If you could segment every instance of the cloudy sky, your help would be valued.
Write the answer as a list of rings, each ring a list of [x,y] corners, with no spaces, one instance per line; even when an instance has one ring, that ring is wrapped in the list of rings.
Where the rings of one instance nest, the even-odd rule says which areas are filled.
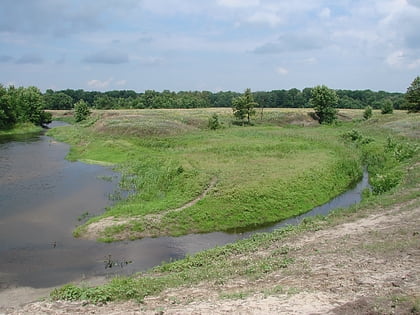
[[[69,88],[91,90],[131,89],[141,92],[147,89],[162,90],[225,90],[242,91],[249,86],[253,91],[297,88],[301,89],[321,84],[337,89],[366,89],[405,92],[414,78],[420,74],[420,0],[307,0],[303,1],[263,0],[2,0],[0,15],[0,83],[4,85],[26,86],[34,85],[43,90],[50,88],[56,90]]]

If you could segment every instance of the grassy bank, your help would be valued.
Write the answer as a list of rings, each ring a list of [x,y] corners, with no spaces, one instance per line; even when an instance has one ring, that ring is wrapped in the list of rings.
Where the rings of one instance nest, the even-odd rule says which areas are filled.
[[[132,192],[129,198],[118,203],[99,217],[93,218],[74,232],[79,236],[87,233],[88,225],[95,223],[106,217],[112,217],[116,223],[103,229],[99,237],[107,242],[117,239],[216,231],[251,227],[273,222],[303,213],[318,205],[322,204],[347,189],[349,185],[361,176],[362,152],[344,143],[340,135],[347,127],[328,127],[315,124],[306,111],[295,111],[265,110],[263,119],[256,119],[255,126],[241,127],[231,124],[231,110],[206,109],[202,110],[146,110],[98,112],[86,123],[51,130],[49,134],[72,145],[68,159],[115,166],[122,174],[121,188]],[[175,211],[201,194],[213,180],[216,184],[203,199],[181,211]],[[224,128],[212,131],[207,128],[208,119],[216,111]]]
[[[202,252],[178,261],[163,264],[149,271],[130,278],[123,277],[114,279],[104,286],[90,287],[67,285],[53,292],[52,297],[56,299],[87,300],[94,302],[133,299],[141,301],[147,296],[158,294],[167,288],[187,287],[200,283],[205,283],[222,288],[225,283],[241,279],[254,283],[277,270],[286,269],[295,263],[293,256],[294,249],[284,245],[287,240],[304,232],[316,231],[360,218],[374,212],[378,213],[397,204],[405,203],[406,211],[419,206],[420,189],[419,124],[420,118],[418,114],[410,116],[404,113],[397,113],[393,115],[375,115],[371,121],[354,121],[334,127],[320,127],[305,129],[264,127],[258,128],[225,130],[204,138],[201,131],[193,135],[171,138],[170,141],[182,141],[183,145],[162,146],[174,152],[182,151],[184,157],[194,153],[197,148],[191,144],[196,136],[201,141],[226,141],[224,133],[227,132],[229,138],[247,135],[273,154],[279,150],[268,150],[265,146],[274,141],[269,135],[274,135],[276,146],[284,145],[283,140],[289,143],[290,165],[301,154],[312,157],[311,154],[318,154],[328,161],[327,166],[336,165],[334,150],[358,160],[360,155],[364,163],[367,163],[377,192],[373,194],[367,194],[362,203],[345,211],[338,210],[325,217],[307,218],[301,225],[280,230],[267,234],[258,234],[249,239]],[[227,196],[215,198],[197,205],[196,211],[205,204],[211,205],[221,200],[228,201]],[[205,143],[206,153],[213,153],[218,148],[226,149],[219,142],[215,147]],[[280,181],[275,179],[266,187],[260,187],[262,192],[271,189],[272,184],[280,185]],[[263,293],[269,295],[285,289],[277,286]],[[298,177],[288,177],[296,185],[302,184],[299,180],[300,176],[305,176],[303,171]],[[217,159],[213,156],[206,163],[194,165],[218,164]],[[244,191],[242,196],[249,196],[248,186],[243,184],[241,192]],[[223,181],[222,173],[214,173],[210,172],[204,180],[215,174]],[[258,292],[257,288],[248,287],[246,291],[250,294]],[[257,150],[251,150],[250,156],[255,159],[258,154]],[[327,177],[324,171],[317,180],[322,182]],[[235,157],[246,163],[244,156],[236,153]],[[279,159],[283,161],[289,154],[283,154]],[[311,161],[306,161],[305,165],[311,165],[307,170],[312,169]],[[224,164],[229,164],[231,152]],[[225,182],[222,187],[229,188],[229,183]],[[245,172],[252,168],[248,163]],[[251,141],[253,149],[258,145]],[[219,189],[212,194],[220,194]],[[282,168],[283,175],[288,173]],[[277,163],[278,168],[284,163]],[[382,249],[387,244],[381,243]],[[256,188],[261,182],[256,182]],[[193,161],[201,161],[202,158]]]
[[[43,128],[39,126],[35,126],[34,124],[30,123],[22,123],[14,126],[13,128],[4,130],[0,130],[0,136],[9,136],[26,134],[40,132]]]

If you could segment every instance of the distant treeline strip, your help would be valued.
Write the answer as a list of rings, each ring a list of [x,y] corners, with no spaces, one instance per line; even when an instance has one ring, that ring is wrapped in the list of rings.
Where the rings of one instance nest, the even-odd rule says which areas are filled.
[[[232,107],[232,99],[242,94],[230,91],[223,91],[214,93],[207,91],[186,91],[174,92],[167,90],[160,92],[152,90],[147,90],[143,93],[138,93],[132,90],[117,90],[105,92],[66,89],[58,91],[47,90],[44,96],[46,109],[72,109],[77,102],[81,100],[85,101],[91,108],[102,109],[119,109],[166,108],[198,108],[221,107]],[[335,90],[339,98],[338,108],[363,108],[370,106],[375,109],[380,109],[386,100],[391,100],[395,109],[402,108],[405,101],[404,93],[394,93],[382,91],[375,92],[370,90]],[[301,108],[310,107],[311,88],[306,88],[301,90],[295,88],[288,90],[278,90],[253,92],[254,100],[259,104],[258,107],[275,108]]]

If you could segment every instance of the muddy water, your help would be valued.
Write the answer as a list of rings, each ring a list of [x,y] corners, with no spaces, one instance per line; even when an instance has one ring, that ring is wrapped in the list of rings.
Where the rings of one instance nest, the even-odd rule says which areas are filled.
[[[169,259],[177,259],[201,250],[228,243],[248,236],[254,232],[238,233],[214,233],[176,237],[166,237],[108,244],[103,244],[90,241],[74,239],[71,233],[83,213],[100,213],[110,204],[109,195],[118,189],[119,176],[107,168],[76,162],[72,163],[65,160],[69,147],[42,134],[22,136],[18,138],[0,138],[0,291],[21,286],[37,288],[43,288],[94,277],[111,276],[117,274],[129,274],[147,269]],[[366,175],[359,185],[323,208],[313,209],[317,213],[325,213],[336,207],[343,207],[360,201],[360,192],[368,184]],[[268,231],[285,224],[292,224],[300,221],[303,217],[299,217],[258,231]],[[132,262],[110,268],[106,268],[108,257],[115,262]]]

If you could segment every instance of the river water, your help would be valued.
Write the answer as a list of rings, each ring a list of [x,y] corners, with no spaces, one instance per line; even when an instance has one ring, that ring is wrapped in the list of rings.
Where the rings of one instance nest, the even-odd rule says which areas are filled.
[[[219,232],[203,234],[195,234],[178,237],[147,238],[140,240],[106,244],[72,238],[72,231],[79,222],[78,218],[86,212],[99,214],[112,204],[108,196],[118,190],[119,175],[108,168],[76,162],[67,162],[65,157],[69,149],[68,145],[57,142],[41,133],[16,137],[0,137],[0,290],[23,286],[37,288],[43,288],[94,277],[112,276],[116,274],[129,274],[146,270],[163,262],[184,257],[202,250],[232,242],[247,237],[256,232],[267,232],[288,224],[296,224],[307,216],[327,213],[336,207],[346,207],[360,201],[361,191],[368,186],[366,173],[358,185],[342,195],[302,216],[281,222],[275,225],[248,232],[230,233]],[[108,258],[115,262],[131,262],[107,269]],[[52,128],[61,123],[53,123]]]

